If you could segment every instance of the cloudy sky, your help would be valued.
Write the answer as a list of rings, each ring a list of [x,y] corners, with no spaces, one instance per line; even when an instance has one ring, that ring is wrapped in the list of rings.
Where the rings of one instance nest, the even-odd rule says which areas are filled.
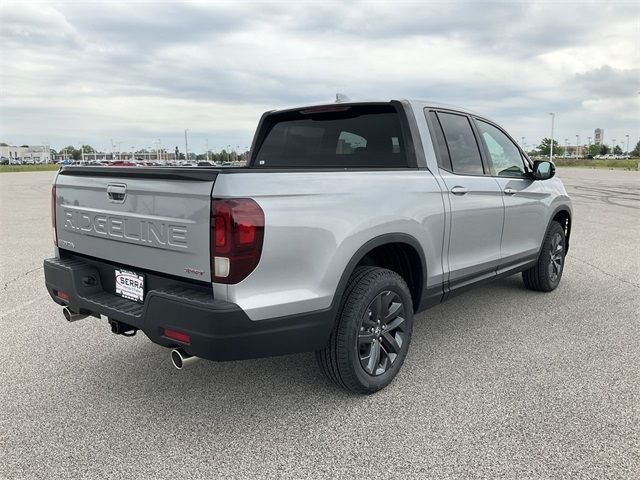
[[[633,145],[640,134],[640,9],[637,2],[602,1],[598,2],[378,2],[209,2],[119,1],[14,2],[3,0],[1,4],[0,73],[1,100],[0,141],[16,144],[49,142],[54,148],[82,142],[110,150],[111,138],[125,150],[152,146],[160,138],[164,147],[184,146],[184,129],[189,128],[190,150],[204,151],[207,138],[211,149],[249,145],[260,113],[268,109],[330,100],[340,91],[355,99],[386,98],[420,98],[465,106],[494,118],[530,146],[550,133],[550,112],[556,112],[556,138],[574,144],[579,133],[584,144],[597,126],[605,129],[605,141],[630,135]]]

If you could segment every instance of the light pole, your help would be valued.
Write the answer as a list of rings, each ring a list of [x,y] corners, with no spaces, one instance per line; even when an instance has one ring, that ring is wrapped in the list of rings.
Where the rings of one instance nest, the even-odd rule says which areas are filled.
[[[627,134],[625,135],[626,139],[626,149],[625,154],[628,155],[629,153],[629,134]]]
[[[615,154],[614,150],[615,150],[616,143],[616,139],[612,139],[612,148],[611,153],[614,154]]]
[[[187,135],[188,129],[185,129],[185,160],[187,161],[189,160],[188,141],[188,137]]]
[[[50,163],[50,159],[51,153],[50,155],[51,150],[49,145],[47,144],[49,143],[42,140],[41,139],[41,143],[43,147],[45,147],[49,146],[49,148],[47,149],[42,148],[42,152],[44,163]],[[46,153],[46,158],[45,155],[45,151]]]
[[[550,161],[552,161],[553,157],[554,134],[554,127],[555,113],[551,112],[549,114],[551,117],[551,132],[550,153]]]
[[[209,161],[209,149],[208,138],[206,138],[206,160]]]
[[[523,135],[521,138],[521,143],[522,149],[524,152],[525,148],[525,138]]]
[[[579,155],[580,143],[580,136],[578,133],[576,136],[576,159]]]

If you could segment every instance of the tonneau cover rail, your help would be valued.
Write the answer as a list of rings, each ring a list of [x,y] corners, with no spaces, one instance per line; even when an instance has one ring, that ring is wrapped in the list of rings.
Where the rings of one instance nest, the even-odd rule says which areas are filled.
[[[180,180],[203,181],[215,181],[221,169],[215,168],[172,167],[118,167],[106,166],[102,167],[90,166],[63,166],[60,171],[60,175],[79,176],[107,177],[130,178],[142,178],[165,179]]]

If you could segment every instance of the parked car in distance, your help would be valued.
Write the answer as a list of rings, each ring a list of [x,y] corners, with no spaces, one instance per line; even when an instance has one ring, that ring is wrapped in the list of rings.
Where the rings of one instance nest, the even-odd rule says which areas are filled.
[[[222,361],[313,351],[324,374],[336,385],[356,393],[371,394],[392,382],[409,352],[415,315],[477,285],[520,272],[526,289],[548,293],[560,285],[571,233],[572,205],[552,162],[531,160],[504,129],[485,116],[459,108],[420,101],[384,100],[376,102],[326,104],[266,112],[258,124],[247,166],[208,168],[175,168],[63,167],[55,178],[52,193],[52,221],[55,256],[44,261],[45,286],[68,320],[106,316],[113,333],[130,336],[141,330],[150,340],[171,350],[172,363],[179,369],[200,358]]]
[[[110,166],[115,167],[134,167],[138,165],[134,162],[128,161],[114,161],[116,162],[111,162]]]

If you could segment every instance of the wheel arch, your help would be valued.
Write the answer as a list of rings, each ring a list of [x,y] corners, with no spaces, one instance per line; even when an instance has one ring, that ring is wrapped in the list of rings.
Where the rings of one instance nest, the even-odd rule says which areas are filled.
[[[368,265],[381,266],[397,272],[405,279],[411,292],[414,305],[414,311],[420,311],[427,274],[426,256],[420,242],[413,236],[403,233],[387,233],[376,237],[368,241],[354,253],[344,269],[337,286],[332,306],[336,311],[341,301],[349,279],[358,266]],[[380,264],[381,255],[386,251],[391,255]],[[407,279],[407,271],[411,273]],[[397,251],[397,257],[392,251]],[[418,266],[414,263],[418,259]]]
[[[563,205],[556,208],[553,212],[547,226],[547,232],[553,221],[557,222],[561,225],[564,230],[565,234],[565,252],[568,252],[569,248],[572,223],[572,215],[570,210],[567,206]]]

